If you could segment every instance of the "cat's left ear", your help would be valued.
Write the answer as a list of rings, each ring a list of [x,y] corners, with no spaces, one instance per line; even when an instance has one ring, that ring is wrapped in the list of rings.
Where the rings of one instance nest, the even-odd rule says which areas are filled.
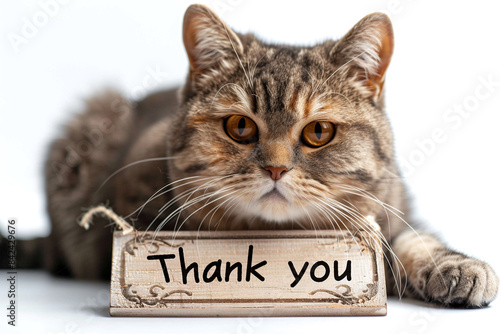
[[[237,65],[238,58],[237,57],[243,53],[243,47],[239,38],[216,14],[207,7],[203,5],[191,5],[187,10],[184,17],[183,30],[183,40],[190,64],[190,78],[195,82],[202,77],[206,77],[221,71],[228,70],[228,68]]]
[[[371,97],[375,100],[379,99],[382,92],[385,79],[385,74],[392,56],[394,43],[392,24],[388,16],[382,13],[373,13],[363,18],[338,42],[334,46],[330,53],[330,57],[339,66],[343,66],[354,71],[362,84],[362,89]]]

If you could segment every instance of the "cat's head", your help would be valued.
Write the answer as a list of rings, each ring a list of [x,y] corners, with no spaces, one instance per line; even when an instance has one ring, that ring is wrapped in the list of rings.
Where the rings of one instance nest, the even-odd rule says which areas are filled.
[[[205,6],[193,5],[185,13],[183,38],[190,65],[188,79],[181,93],[181,108],[169,131],[169,155],[175,157],[170,164],[170,172],[176,182],[175,194],[186,212],[205,220],[228,220],[265,221],[285,224],[295,222],[303,226],[345,218],[346,212],[353,211],[369,214],[375,201],[367,199],[368,191],[376,194],[377,184],[390,172],[394,172],[392,133],[383,107],[383,90],[385,75],[393,50],[392,26],[387,16],[374,13],[362,19],[340,41],[327,41],[312,47],[301,47],[266,44],[250,34],[242,35],[235,33],[214,13]]]

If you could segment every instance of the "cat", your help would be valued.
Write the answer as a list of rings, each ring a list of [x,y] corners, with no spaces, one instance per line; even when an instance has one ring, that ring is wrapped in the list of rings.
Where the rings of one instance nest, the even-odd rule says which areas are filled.
[[[138,230],[153,229],[343,229],[356,230],[367,225],[363,217],[374,215],[391,250],[387,252],[387,291],[451,307],[484,307],[496,297],[499,279],[488,264],[448,248],[438,238],[411,222],[403,221],[401,212],[409,213],[407,196],[395,158],[392,133],[384,105],[384,81],[393,51],[393,34],[391,22],[386,15],[378,13],[365,16],[339,41],[329,40],[311,47],[266,44],[251,34],[236,34],[210,9],[201,5],[191,5],[186,11],[183,27],[183,40],[190,65],[185,85],[179,89],[155,93],[139,102],[128,101],[117,92],[106,91],[89,100],[85,111],[75,117],[50,147],[45,167],[46,189],[52,232],[48,239],[33,240],[24,251],[28,260],[29,249],[41,256],[30,265],[43,265],[54,273],[70,275],[79,279],[109,279],[112,231],[99,223],[87,232],[76,224],[84,209],[104,203],[129,220]]]

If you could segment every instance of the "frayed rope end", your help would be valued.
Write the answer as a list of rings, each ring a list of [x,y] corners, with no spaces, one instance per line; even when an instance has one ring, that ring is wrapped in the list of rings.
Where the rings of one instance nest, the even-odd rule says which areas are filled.
[[[114,212],[113,210],[102,205],[95,207],[90,209],[85,213],[81,219],[78,224],[82,227],[87,230],[89,229],[92,222],[93,217],[98,214],[113,221],[116,226],[123,231],[124,235],[134,232],[134,227],[132,226]]]

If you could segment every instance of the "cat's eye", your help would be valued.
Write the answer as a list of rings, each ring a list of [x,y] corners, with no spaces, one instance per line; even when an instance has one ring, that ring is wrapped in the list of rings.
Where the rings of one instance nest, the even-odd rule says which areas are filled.
[[[257,141],[258,137],[258,131],[257,126],[254,121],[247,117],[239,115],[233,115],[225,119],[224,123],[224,127],[226,132],[228,136],[237,142],[243,144],[249,144]]]
[[[314,121],[305,126],[302,132],[302,140],[304,144],[310,147],[316,148],[325,145],[331,141],[334,137],[336,132],[336,128],[334,124],[326,121]]]

